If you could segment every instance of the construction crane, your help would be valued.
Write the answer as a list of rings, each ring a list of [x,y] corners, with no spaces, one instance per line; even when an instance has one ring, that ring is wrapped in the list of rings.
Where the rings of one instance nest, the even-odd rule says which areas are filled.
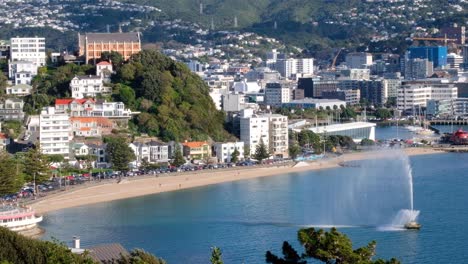
[[[336,68],[335,67],[337,59],[340,54],[343,49],[344,51],[344,48],[341,48],[338,52],[334,58],[330,67],[331,70],[334,71],[335,71]]]
[[[447,35],[444,36],[446,37],[436,37],[438,38],[430,37],[413,37],[412,40],[414,41],[418,40],[437,41],[443,41],[446,47],[449,41],[450,42],[455,42],[459,40],[457,39],[455,39],[447,38]]]

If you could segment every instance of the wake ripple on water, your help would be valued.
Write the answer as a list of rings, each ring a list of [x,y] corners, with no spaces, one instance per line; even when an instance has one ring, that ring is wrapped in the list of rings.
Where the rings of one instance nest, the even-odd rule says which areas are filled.
[[[379,231],[403,231],[408,230],[403,226],[408,223],[416,220],[419,215],[420,211],[416,210],[403,209],[399,211],[390,224],[377,227],[378,232]]]

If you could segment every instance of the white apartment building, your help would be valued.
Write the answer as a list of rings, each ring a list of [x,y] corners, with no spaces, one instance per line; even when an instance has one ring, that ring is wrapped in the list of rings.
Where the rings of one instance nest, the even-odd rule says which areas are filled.
[[[154,141],[151,141],[147,143],[150,153],[150,157],[149,162],[168,162],[169,160],[169,145],[167,144],[162,143]]]
[[[39,119],[39,141],[41,150],[43,154],[59,154],[64,155],[65,159],[69,159],[70,149],[70,141],[72,138],[71,127],[69,118],[68,114],[55,113],[55,107],[45,107],[41,112]]]
[[[38,37],[28,38],[21,38],[11,38],[11,44],[10,57],[12,62],[19,61],[29,61],[34,63],[38,67],[46,65],[46,61],[45,38]]]
[[[227,142],[223,143],[215,143],[213,144],[214,152],[219,163],[231,163],[232,153],[237,149],[239,153],[238,158],[238,160],[242,160],[244,157],[244,142]]]
[[[70,87],[73,98],[77,98],[79,99],[87,97],[95,97],[98,95],[106,94],[110,93],[110,87],[103,86],[103,79],[99,76],[87,75],[89,76],[77,76],[72,79],[70,83]]]
[[[356,53],[350,53],[346,55],[346,65],[351,69],[364,69],[370,67],[371,64],[372,66],[373,61],[372,54],[363,52],[360,52]]]
[[[271,156],[288,157],[288,122],[286,116],[275,114],[268,114],[260,115],[254,114],[251,109],[241,111],[240,122],[240,138],[245,144],[245,145],[250,147],[250,154],[254,156],[255,151],[261,140],[263,141],[265,145],[269,147]]]
[[[289,79],[299,74],[302,75],[313,75],[314,69],[314,58],[301,58],[297,59],[293,58],[288,59],[282,59],[277,61],[275,65],[275,69],[281,74],[281,76]]]
[[[444,82],[442,81],[438,82],[424,81],[416,81],[412,82],[403,83],[398,91],[397,104],[398,110],[413,113],[417,112],[421,108],[426,108],[428,100],[440,100],[453,99],[457,98],[457,87],[455,87],[453,83]]]
[[[282,104],[290,102],[291,96],[291,90],[287,87],[283,87],[283,85],[279,83],[267,83],[266,87],[265,88],[265,104],[268,105],[275,107],[281,107]]]

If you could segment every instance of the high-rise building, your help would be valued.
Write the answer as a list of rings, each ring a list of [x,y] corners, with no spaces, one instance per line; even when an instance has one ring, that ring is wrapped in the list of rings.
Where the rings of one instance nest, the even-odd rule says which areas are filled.
[[[267,146],[271,156],[287,158],[288,156],[288,117],[276,114],[265,114],[259,115],[255,114],[250,110],[243,110],[240,119],[240,138],[246,146],[249,146],[251,155],[255,154],[256,149],[261,141]]]
[[[132,55],[137,53],[141,51],[141,47],[140,32],[129,32],[127,33],[87,33],[83,35],[78,34],[79,56],[84,56],[86,64],[87,63],[91,62],[95,63],[95,60],[100,59],[103,52],[109,52],[114,51],[120,53],[124,59],[124,60],[128,60]]]
[[[433,63],[427,59],[420,59],[416,58],[414,59],[410,59],[405,62],[405,79],[409,80],[424,79],[432,75],[433,73]]]
[[[15,38],[11,38],[10,43],[11,43],[10,56],[10,61],[14,62],[19,61],[25,61],[32,62],[38,67],[46,65],[45,38],[40,37],[22,38],[17,37]]]
[[[314,58],[302,58],[296,59],[290,58],[288,59],[280,59],[276,61],[275,68],[281,75],[283,77],[289,79],[297,75],[313,75],[314,62]]]
[[[322,92],[325,91],[336,91],[337,87],[338,81],[329,79],[309,78],[299,78],[298,82],[298,86],[297,89],[303,90],[304,98],[319,98],[322,96]],[[301,98],[296,98],[299,99]]]
[[[279,83],[267,83],[265,89],[265,104],[268,105],[275,107],[279,107],[284,103],[286,103],[290,101],[291,95],[291,91],[289,87],[286,87]]]
[[[441,67],[446,66],[447,62],[447,47],[443,46],[424,46],[418,47],[414,46],[409,48],[407,52],[408,58],[409,59],[427,59],[431,62],[433,63],[434,68],[438,68]]]
[[[447,67],[450,69],[460,69],[464,62],[464,58],[461,56],[454,53],[451,53],[447,55]]]
[[[69,118],[69,114],[63,113],[65,114],[55,113],[55,107],[45,107],[41,112],[39,119],[39,138],[40,148],[43,154],[58,154],[63,155],[65,159],[69,159],[70,145],[70,141],[72,138],[72,132]]]

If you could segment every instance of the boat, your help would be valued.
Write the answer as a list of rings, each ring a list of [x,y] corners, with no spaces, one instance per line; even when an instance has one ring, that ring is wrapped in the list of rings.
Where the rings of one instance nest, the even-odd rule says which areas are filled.
[[[421,224],[418,223],[414,221],[413,221],[406,223],[404,226],[405,229],[412,230],[419,230],[421,228]]]
[[[24,207],[13,205],[8,204],[0,205],[0,227],[5,227],[13,231],[21,232],[31,230],[36,228],[38,223],[43,220],[43,216],[37,216],[34,210],[28,207]]]
[[[454,144],[455,145],[467,145],[468,143],[468,132],[461,129],[458,129],[456,132],[451,135],[449,139],[450,143]]]

